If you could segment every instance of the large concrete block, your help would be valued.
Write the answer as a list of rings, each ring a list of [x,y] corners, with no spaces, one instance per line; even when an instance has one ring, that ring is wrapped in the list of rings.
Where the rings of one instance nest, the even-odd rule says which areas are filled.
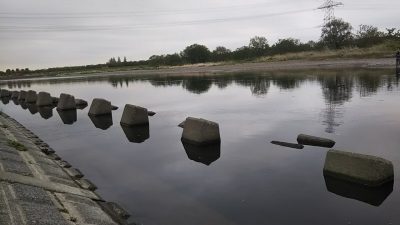
[[[19,91],[12,91],[11,98],[13,99],[17,99],[19,95]]]
[[[44,107],[39,107],[38,109],[39,113],[43,119],[48,119],[52,117],[53,115],[53,107],[51,106],[42,106]]]
[[[18,101],[22,102],[20,101],[25,101],[26,95],[26,91],[22,90],[19,92]]]
[[[92,101],[88,114],[91,116],[95,116],[108,115],[112,113],[112,109],[111,102],[108,101],[104,99],[96,98]]]
[[[393,164],[389,161],[382,158],[377,157],[373,156],[354,153],[335,150],[329,150],[326,156],[324,168],[324,175],[333,177],[339,179],[354,183],[360,184],[368,186],[375,187],[385,184],[385,183],[393,181],[394,177],[394,173]]]
[[[57,110],[58,113],[61,119],[64,124],[71,125],[77,121],[77,110],[75,109],[71,110]]]
[[[39,92],[37,96],[37,98],[36,105],[40,107],[47,106],[51,106],[53,104],[53,100],[50,94],[46,92]]]
[[[74,96],[67,94],[62,93],[60,96],[57,107],[57,110],[62,110],[60,111],[68,110],[72,110],[76,109],[75,99]]]
[[[209,144],[218,143],[220,142],[220,138],[219,127],[218,123],[217,123],[200,118],[187,117],[185,121],[182,136],[182,140],[188,142],[192,144],[205,145]]]
[[[149,123],[148,116],[148,112],[146,108],[139,107],[134,105],[126,104],[123,113],[120,123],[124,126],[132,126],[148,124]]]
[[[28,103],[36,103],[37,99],[37,95],[36,91],[30,90],[26,93],[26,95],[25,102]]]
[[[335,145],[335,141],[329,139],[318,137],[303,134],[299,134],[301,135],[298,135],[297,140],[298,143],[304,145],[316,146],[323,147],[331,148]]]

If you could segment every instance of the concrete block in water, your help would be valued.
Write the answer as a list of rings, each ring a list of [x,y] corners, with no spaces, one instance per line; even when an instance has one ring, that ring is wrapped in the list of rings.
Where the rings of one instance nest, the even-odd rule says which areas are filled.
[[[76,109],[75,99],[74,96],[67,94],[62,93],[60,96],[57,107],[57,110],[62,110],[60,111],[68,110],[72,110]]]
[[[108,115],[112,113],[111,104],[111,102],[104,99],[96,98],[92,101],[88,114],[90,115],[88,116],[95,116]]]
[[[50,94],[46,92],[39,92],[37,96],[37,98],[36,105],[40,107],[45,106],[50,106],[54,103],[53,102],[52,98]]]
[[[82,99],[75,99],[75,102],[76,106],[84,106],[88,105],[88,102]]]
[[[178,123],[178,127],[184,128],[185,121],[181,122],[179,125]]]
[[[57,97],[52,97],[53,104],[55,104],[59,102],[59,98]]]
[[[382,158],[377,157],[373,156],[354,153],[335,150],[329,150],[326,156],[324,168],[324,175],[354,183],[374,187],[382,185],[388,182],[393,181],[394,177],[394,173],[393,164],[389,161]]]
[[[128,104],[126,104],[123,113],[120,123],[124,126],[132,126],[148,124],[149,123],[148,116],[148,112],[146,108]]]
[[[271,143],[277,145],[291,148],[298,149],[303,149],[304,147],[303,145],[299,144],[285,142],[277,141],[271,141]]]
[[[204,145],[209,144],[216,143],[220,142],[220,138],[219,127],[218,123],[217,123],[200,118],[187,117],[185,121],[182,136],[182,140],[193,144]]]
[[[5,89],[1,89],[0,92],[0,96],[1,98],[6,97],[10,97],[11,96],[11,92],[10,91]]]
[[[26,91],[21,90],[19,93],[18,97],[18,101],[23,102],[21,101],[25,101],[26,95]]]
[[[12,91],[11,98],[13,99],[17,99],[19,95],[19,91]]]
[[[112,105],[111,108],[113,111],[118,109],[120,107]]]
[[[2,97],[1,100],[4,105],[8,104],[11,98],[9,97]]]
[[[335,141],[329,139],[318,137],[303,134],[299,134],[297,138],[297,142],[300,144],[305,145],[315,146],[331,148],[335,145]]]
[[[37,95],[36,91],[30,90],[26,93],[25,102],[28,103],[36,103],[37,99]]]
[[[154,116],[156,113],[152,111],[148,111],[148,115],[150,116]]]

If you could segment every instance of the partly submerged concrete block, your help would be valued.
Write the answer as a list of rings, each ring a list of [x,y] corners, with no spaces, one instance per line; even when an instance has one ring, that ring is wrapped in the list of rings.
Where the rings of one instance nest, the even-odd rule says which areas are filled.
[[[271,143],[277,145],[286,147],[290,148],[299,149],[303,149],[304,147],[304,146],[300,144],[292,143],[277,141],[271,141]]]
[[[124,126],[132,126],[148,124],[149,123],[148,116],[148,112],[146,108],[128,104],[126,104],[123,113],[120,123]]]
[[[13,99],[17,99],[19,95],[19,91],[12,91],[11,98]]]
[[[46,92],[39,92],[37,96],[37,98],[36,105],[40,107],[46,106],[50,106],[54,103],[53,102],[52,98],[50,94]]]
[[[187,117],[185,121],[182,136],[182,140],[188,142],[192,144],[204,145],[209,144],[216,143],[220,142],[220,138],[219,127],[218,123],[217,123],[200,118]]]
[[[76,109],[75,99],[74,96],[67,94],[62,93],[60,96],[57,107],[57,110],[61,110],[62,111],[67,110],[71,110]]]
[[[0,92],[0,96],[1,98],[6,97],[10,97],[11,96],[11,92],[10,91],[5,89],[1,89]]]
[[[19,92],[18,101],[22,102],[20,101],[25,101],[26,95],[26,91],[22,90]]]
[[[106,130],[113,125],[112,113],[107,115],[95,116],[89,115],[89,117],[92,122],[95,126],[97,128],[104,130]]]
[[[377,157],[373,156],[354,153],[335,150],[329,150],[326,156],[324,168],[324,176],[331,176],[335,178],[355,183],[373,187],[379,186],[389,182],[393,181],[394,177],[394,173],[393,164],[389,161],[382,158]]]
[[[331,148],[335,145],[335,141],[329,139],[318,137],[303,134],[299,134],[297,138],[297,142],[300,144],[305,145],[315,146]]]
[[[112,104],[111,108],[113,111],[118,109],[120,107],[113,105]]]
[[[95,116],[108,115],[112,113],[111,102],[104,99],[96,98],[92,101],[88,114],[91,116]]]
[[[178,127],[184,128],[185,121],[182,121],[179,125],[178,123]]]
[[[77,110],[75,109],[73,110],[57,110],[58,113],[61,119],[64,124],[71,125],[77,121]]]
[[[37,95],[36,91],[30,90],[26,93],[25,102],[28,103],[36,103],[37,99]]]
[[[82,99],[75,99],[75,102],[76,106],[87,106],[88,104],[88,102]]]
[[[58,103],[59,102],[59,98],[57,97],[52,97],[53,104]]]
[[[156,113],[152,111],[148,111],[148,115],[150,116],[154,116]]]

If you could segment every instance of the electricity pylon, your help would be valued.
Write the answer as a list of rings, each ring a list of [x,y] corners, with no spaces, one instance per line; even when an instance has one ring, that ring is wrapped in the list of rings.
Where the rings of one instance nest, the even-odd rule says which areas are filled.
[[[324,22],[324,24],[326,24],[333,20],[335,16],[334,15],[334,8],[339,6],[343,6],[344,5],[342,2],[338,2],[331,0],[325,0],[324,4],[317,8],[325,11]]]

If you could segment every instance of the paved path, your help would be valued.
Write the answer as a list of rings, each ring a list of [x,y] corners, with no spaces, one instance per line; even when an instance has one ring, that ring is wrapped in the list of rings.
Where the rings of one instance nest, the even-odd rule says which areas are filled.
[[[93,225],[106,225],[127,224],[126,220],[130,215],[114,203],[106,202],[94,192],[96,186],[84,178],[80,171],[71,167],[67,162],[61,160],[47,144],[16,121],[0,111],[0,225]]]

